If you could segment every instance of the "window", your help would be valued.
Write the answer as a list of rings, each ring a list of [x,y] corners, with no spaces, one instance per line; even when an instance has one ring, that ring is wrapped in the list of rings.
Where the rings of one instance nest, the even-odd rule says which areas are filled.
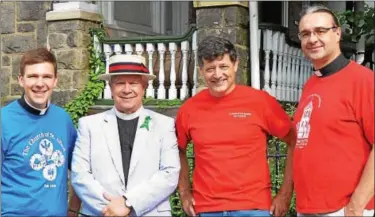
[[[99,12],[104,16],[104,24],[114,32],[118,32],[117,36],[142,35],[173,35],[182,34],[187,31],[189,24],[189,12],[192,7],[192,2],[173,1],[100,1],[98,4]]]
[[[286,1],[260,1],[258,2],[259,8],[259,22],[262,23],[270,23],[286,27],[288,27],[288,2]]]

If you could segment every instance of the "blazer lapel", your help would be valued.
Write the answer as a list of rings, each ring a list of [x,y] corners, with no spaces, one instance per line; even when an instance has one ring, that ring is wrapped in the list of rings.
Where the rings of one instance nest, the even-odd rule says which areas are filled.
[[[133,149],[131,157],[128,179],[130,179],[131,176],[137,164],[137,163],[145,149],[147,145],[148,138],[151,130],[152,130],[152,117],[147,111],[147,110],[142,109],[142,111],[139,117],[137,129],[133,146]],[[141,128],[142,124],[144,124],[146,117],[151,118],[149,121],[148,125],[149,129],[148,130],[145,126]]]
[[[125,183],[124,178],[123,168],[122,161],[121,149],[119,136],[117,120],[115,113],[114,108],[110,110],[109,110],[104,117],[103,131],[106,138],[106,143],[107,145],[112,158],[112,161],[123,184]]]

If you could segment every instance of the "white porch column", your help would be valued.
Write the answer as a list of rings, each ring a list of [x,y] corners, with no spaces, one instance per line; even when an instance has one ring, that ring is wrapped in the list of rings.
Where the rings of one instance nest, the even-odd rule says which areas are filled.
[[[258,2],[256,1],[250,1],[249,4],[249,9],[250,31],[250,49],[251,71],[251,86],[256,89],[260,89],[260,76],[259,63],[258,42],[257,38],[258,34]]]

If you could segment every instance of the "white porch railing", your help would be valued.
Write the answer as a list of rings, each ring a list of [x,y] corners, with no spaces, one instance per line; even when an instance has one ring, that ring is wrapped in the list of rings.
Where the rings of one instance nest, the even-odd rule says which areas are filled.
[[[147,66],[151,74],[158,76],[154,81],[149,81],[145,96],[156,99],[165,99],[172,100],[177,98],[182,100],[192,95],[195,95],[197,91],[197,39],[196,28],[192,27],[188,33],[181,37],[172,37],[166,36],[154,37],[140,37],[120,40],[112,39],[107,39],[102,42],[103,50],[106,61],[106,73],[109,73],[108,61],[110,56],[121,54],[135,54],[144,56],[147,61]],[[107,81],[101,98],[106,99],[111,99],[111,92]]]
[[[260,24],[258,31],[258,42],[260,53],[260,57],[261,87],[277,99],[283,101],[296,102],[299,100],[303,86],[310,75],[312,71],[312,66],[309,60],[306,59],[298,45],[291,45],[286,39],[285,29],[276,26]]]

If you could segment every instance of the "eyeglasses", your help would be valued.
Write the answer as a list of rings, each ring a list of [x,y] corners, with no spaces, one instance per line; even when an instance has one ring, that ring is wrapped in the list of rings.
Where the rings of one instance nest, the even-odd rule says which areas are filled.
[[[320,37],[327,33],[328,31],[332,29],[332,30],[338,28],[337,26],[334,26],[329,28],[323,27],[318,27],[314,28],[312,32],[310,32],[312,31],[303,31],[298,33],[298,37],[301,41],[309,39],[311,35],[311,33],[313,33],[315,36]]]

